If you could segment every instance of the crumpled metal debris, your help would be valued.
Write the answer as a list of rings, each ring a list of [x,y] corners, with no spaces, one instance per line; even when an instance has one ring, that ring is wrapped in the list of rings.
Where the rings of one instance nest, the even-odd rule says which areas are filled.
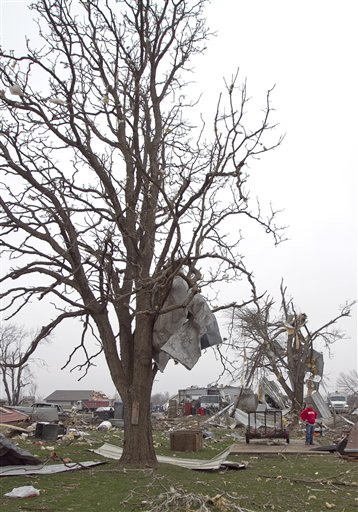
[[[264,402],[269,405],[278,409],[285,409],[287,406],[287,398],[281,393],[280,389],[277,384],[273,381],[268,380],[266,377],[263,377],[260,382],[263,392],[264,398]]]
[[[350,432],[348,436],[347,443],[347,447],[346,445],[345,452],[346,454],[358,456],[358,421],[353,427]]]
[[[159,316],[154,325],[153,340],[154,357],[160,371],[163,372],[170,358],[184,365],[187,369],[191,370],[201,356],[201,350],[222,343],[222,340],[216,318],[202,295],[197,294],[189,301],[191,291],[187,283],[182,277],[177,276],[173,281],[172,288],[163,306],[179,306],[175,309]]]
[[[0,466],[11,465],[11,466],[18,465],[30,465],[41,464],[41,460],[27,451],[17,446],[8,440],[4,435],[0,434]]]
[[[194,470],[209,471],[231,468],[232,469],[245,469],[247,465],[240,463],[225,460],[230,453],[232,448],[230,447],[212,459],[208,460],[192,459],[188,459],[176,457],[164,456],[157,456],[158,462],[170,464]],[[122,448],[105,442],[100,448],[90,450],[97,454],[110,459],[119,460],[122,454]]]

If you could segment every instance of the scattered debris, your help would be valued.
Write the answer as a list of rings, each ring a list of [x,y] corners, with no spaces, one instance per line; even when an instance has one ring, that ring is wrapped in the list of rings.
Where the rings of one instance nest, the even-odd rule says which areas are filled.
[[[4,496],[12,498],[23,498],[39,496],[40,495],[40,491],[32,486],[21,486],[23,487],[18,487],[14,488],[11,492],[5,493],[5,495]]]
[[[267,406],[282,410],[286,408],[288,404],[287,397],[282,395],[280,389],[274,381],[271,381],[264,377],[261,380],[260,385],[262,389],[264,401],[267,409]]]
[[[200,494],[190,493],[183,489],[171,487],[153,498],[152,497],[142,501],[141,504],[148,512],[166,512],[170,510],[188,510],[186,511],[197,510],[203,512],[210,512],[214,508],[223,512],[237,511],[235,512],[254,512],[247,509],[241,508],[239,504],[234,502],[240,498],[223,492],[212,497]]]
[[[5,436],[6,437],[12,437],[16,435],[18,435],[22,433],[24,434],[28,434],[34,431],[35,429],[34,425],[29,425],[25,428],[21,427],[17,425],[8,424],[0,423],[0,432],[2,432]]]
[[[211,416],[204,420],[204,424],[208,423],[212,424],[216,424],[222,420],[223,418],[227,418],[229,414],[230,414],[234,407],[234,403],[231,403],[212,416]]]
[[[214,415],[203,421],[206,424],[217,425],[223,427],[228,427],[233,428],[240,426],[248,427],[249,423],[249,414],[235,407],[236,406],[232,403]],[[265,427],[275,428],[275,414],[272,414],[272,419],[266,416],[270,413],[280,413],[284,417],[289,413],[289,409],[287,409],[280,411],[273,409],[267,410],[265,406],[260,411],[260,403],[255,414],[255,424],[256,428]],[[281,420],[285,423],[285,420]]]
[[[340,486],[357,487],[358,485],[356,482],[351,482],[343,480],[339,477],[346,474],[345,472],[333,476],[324,478],[316,479],[296,477],[286,477],[282,475],[276,476],[264,475],[260,475],[260,478],[271,479],[287,480],[291,482],[296,482],[308,484],[313,484],[315,485],[319,484],[323,485]]]
[[[26,414],[15,409],[11,409],[4,407],[0,407],[0,424],[12,425],[21,423],[25,423],[29,421],[29,415]]]
[[[110,421],[103,421],[97,426],[97,430],[100,431],[109,431],[112,427],[112,425]]]
[[[16,465],[32,465],[41,464],[41,460],[37,457],[13,444],[2,434],[0,434],[0,466],[4,466],[9,465],[13,466]]]
[[[344,454],[353,457],[358,458],[358,421],[352,428],[348,436],[346,446],[344,450]]]

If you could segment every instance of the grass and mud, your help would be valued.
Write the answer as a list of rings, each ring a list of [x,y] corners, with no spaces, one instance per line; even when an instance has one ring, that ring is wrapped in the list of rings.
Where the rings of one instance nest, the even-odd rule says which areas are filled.
[[[160,464],[157,470],[132,470],[120,468],[116,461],[104,459],[90,451],[107,442],[120,446],[122,442],[122,431],[117,429],[101,433],[94,428],[82,428],[83,435],[76,436],[72,441],[37,444],[32,436],[22,440],[18,435],[11,440],[39,457],[48,464],[57,462],[49,458],[54,449],[59,458],[68,458],[75,462],[94,460],[107,462],[94,468],[48,475],[37,475],[2,477],[0,481],[0,509],[9,512],[35,511],[54,512],[123,512],[189,512],[193,511],[210,512],[250,511],[257,512],[272,510],[282,512],[320,512],[332,509],[338,512],[353,512],[358,509],[358,461],[346,460],[337,454],[297,455],[255,455],[251,454],[229,455],[229,460],[245,463],[247,469],[207,472],[190,470],[168,464]],[[157,454],[191,458],[210,459],[238,441],[236,433],[228,429],[213,428],[213,436],[206,439],[202,451],[190,453],[174,452],[169,449],[169,431],[155,430],[154,435]],[[30,485],[40,490],[40,495],[32,498],[10,498],[3,496],[14,488]]]

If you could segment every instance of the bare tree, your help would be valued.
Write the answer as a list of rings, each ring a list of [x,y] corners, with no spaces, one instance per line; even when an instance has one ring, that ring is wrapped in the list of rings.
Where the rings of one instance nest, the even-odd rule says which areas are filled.
[[[28,336],[23,328],[18,327],[13,324],[0,326],[0,369],[3,386],[8,405],[17,405],[19,404],[26,389],[33,384],[32,378],[30,370],[30,365],[28,361],[21,363],[24,352],[24,345],[27,345],[27,340]]]
[[[333,343],[344,338],[344,333],[335,328],[335,324],[341,319],[350,315],[353,302],[346,305],[340,310],[339,314],[314,331],[310,331],[307,324],[308,320],[306,313],[298,313],[292,299],[287,299],[287,288],[281,283],[281,314],[277,319],[274,300],[270,297],[265,297],[255,301],[254,306],[234,310],[231,320],[232,324],[232,344],[239,349],[242,356],[242,363],[240,370],[245,376],[244,381],[247,386],[251,383],[258,373],[262,372],[275,377],[286,393],[292,404],[292,410],[297,413],[302,407],[304,399],[305,385],[309,393],[318,388],[323,375],[324,362],[322,353],[317,350],[317,342],[329,349]]]
[[[2,247],[16,265],[1,279],[4,284],[3,302],[9,318],[21,313],[35,297],[55,307],[52,314],[32,342],[23,361],[32,354],[42,339],[66,320],[80,319],[84,332],[69,355],[68,364],[72,364],[73,356],[82,351],[84,358],[80,368],[86,373],[97,354],[89,352],[87,341],[94,336],[104,354],[114,384],[124,403],[124,443],[121,463],[145,466],[156,464],[150,421],[150,399],[153,380],[158,369],[153,357],[153,328],[160,316],[177,308],[183,310],[200,289],[220,281],[229,281],[244,276],[253,284],[238,248],[241,235],[237,218],[257,223],[279,243],[281,234],[275,223],[275,211],[264,214],[255,202],[252,206],[246,187],[249,162],[279,145],[282,139],[275,134],[271,119],[270,90],[256,125],[247,120],[247,91],[245,83],[239,86],[235,75],[218,102],[211,125],[193,126],[185,116],[196,102],[186,99],[184,73],[188,72],[191,57],[203,53],[209,33],[204,18],[205,0],[109,0],[105,2],[97,0],[41,0],[34,6],[42,39],[41,49],[31,48],[28,41],[26,56],[1,51],[0,78],[1,89],[0,168],[7,176],[2,185],[1,209]],[[178,275],[186,282],[188,297],[179,304],[167,306],[166,300]]]
[[[347,373],[342,372],[340,373],[336,383],[338,389],[344,393],[351,397],[351,401],[355,403],[358,399],[358,374],[357,370],[352,370]]]
[[[151,396],[151,403],[157,405],[164,405],[169,399],[169,393],[167,392],[162,392],[160,393],[156,393]]]

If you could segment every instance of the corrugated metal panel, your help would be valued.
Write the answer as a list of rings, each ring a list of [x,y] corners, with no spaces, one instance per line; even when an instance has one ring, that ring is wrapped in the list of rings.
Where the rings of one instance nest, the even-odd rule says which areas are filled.
[[[48,465],[40,467],[36,466],[5,466],[0,469],[0,476],[16,476],[20,475],[41,474],[53,474],[61,472],[70,471],[86,468],[107,463],[103,461],[86,461],[84,462],[76,463],[60,464],[56,464]]]
[[[309,398],[313,401],[314,407],[319,412],[319,416],[324,419],[331,418],[332,414],[325,401],[322,397],[318,391],[314,391],[311,396],[311,397],[307,397],[306,401],[309,402]]]
[[[285,399],[281,394],[280,389],[277,384],[273,381],[269,381],[265,376],[261,380],[261,384],[265,394],[266,395],[270,397],[280,409],[284,409],[286,406]]]
[[[226,457],[231,453],[231,446],[229,448],[212,459],[208,460],[190,459],[185,459],[176,457],[162,456],[157,456],[158,462],[170,464],[194,470],[216,470],[223,466],[236,468],[237,469],[244,469],[245,465],[226,461]],[[107,443],[106,443],[97,449],[92,451],[97,454],[107,458],[119,460],[123,451],[120,447]]]

